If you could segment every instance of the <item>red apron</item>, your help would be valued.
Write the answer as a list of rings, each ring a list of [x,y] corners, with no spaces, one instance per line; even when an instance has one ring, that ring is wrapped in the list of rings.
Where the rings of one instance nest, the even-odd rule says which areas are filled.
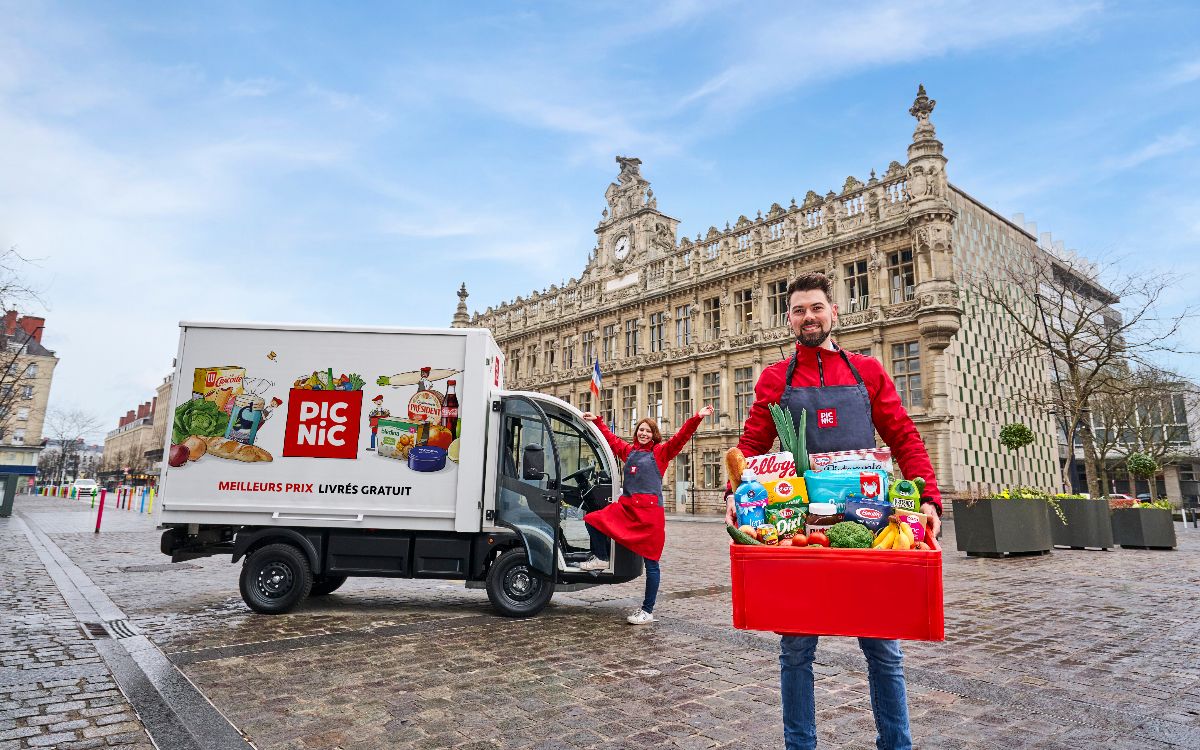
[[[624,466],[623,493],[617,502],[585,515],[585,521],[631,551],[649,560],[660,560],[665,543],[665,514],[661,489],[662,477],[652,451],[634,450],[627,458]]]

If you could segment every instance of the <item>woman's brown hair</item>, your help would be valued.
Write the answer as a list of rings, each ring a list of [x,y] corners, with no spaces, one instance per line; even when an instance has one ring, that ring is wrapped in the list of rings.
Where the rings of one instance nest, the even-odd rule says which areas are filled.
[[[661,432],[656,420],[647,417],[640,420],[635,426],[633,437],[634,444],[637,445],[637,431],[643,423],[648,425],[652,433],[652,440],[651,444],[657,444],[662,442],[662,437]]]

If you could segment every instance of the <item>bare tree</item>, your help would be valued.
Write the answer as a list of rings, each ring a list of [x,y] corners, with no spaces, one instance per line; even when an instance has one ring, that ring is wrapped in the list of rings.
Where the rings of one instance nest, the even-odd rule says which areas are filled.
[[[1175,337],[1184,321],[1195,316],[1192,308],[1173,316],[1164,315],[1157,305],[1175,277],[1145,273],[1129,274],[1120,272],[1112,263],[1095,263],[1071,254],[1052,253],[1034,246],[1024,262],[1004,264],[963,279],[968,291],[1012,323],[1020,337],[1003,356],[1016,360],[1029,358],[1051,370],[1051,382],[1048,389],[1029,389],[1021,398],[1032,406],[1053,414],[1072,451],[1077,435],[1081,438],[1090,492],[1097,495],[1102,461],[1091,426],[1090,412],[1094,400],[1133,366],[1152,366],[1155,355],[1175,351]],[[1063,467],[1064,485],[1070,485],[1069,463]]]
[[[99,419],[86,411],[76,408],[65,409],[51,408],[47,410],[43,431],[53,448],[58,448],[51,455],[57,463],[52,467],[53,475],[57,481],[64,481],[69,475],[72,480],[77,477],[80,454],[85,444],[87,436],[97,431],[101,424]]]
[[[9,441],[15,423],[33,416],[21,403],[32,396],[33,383],[36,376],[36,362],[30,359],[30,353],[49,353],[42,350],[35,337],[36,331],[28,332],[19,329],[11,337],[0,329],[0,441]],[[30,264],[29,260],[20,254],[14,246],[0,251],[0,314],[28,303],[40,302],[37,292],[23,279],[23,273]]]

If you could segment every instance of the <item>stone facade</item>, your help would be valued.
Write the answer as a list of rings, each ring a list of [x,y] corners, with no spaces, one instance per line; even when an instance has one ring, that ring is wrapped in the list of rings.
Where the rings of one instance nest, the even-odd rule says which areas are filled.
[[[606,190],[607,206],[596,229],[597,243],[580,278],[472,315],[470,325],[490,328],[506,355],[508,387],[543,391],[605,415],[626,435],[639,417],[656,416],[668,434],[700,406],[712,402],[718,413],[702,426],[688,452],[675,461],[664,483],[669,509],[707,514],[723,508],[723,451],[736,443],[761,370],[789,353],[794,341],[786,322],[785,286],[798,274],[815,269],[831,275],[841,316],[835,335],[840,346],[879,358],[891,374],[927,446],[944,492],[986,490],[1015,483],[1055,486],[1054,429],[1048,418],[1021,408],[1011,396],[1016,389],[1045,387],[1045,369],[1001,380],[989,367],[989,352],[1003,349],[1004,336],[1015,335],[998,314],[969,301],[960,284],[962,270],[1037,249],[1036,238],[947,182],[945,157],[930,117],[935,105],[922,86],[910,111],[918,122],[904,163],[893,160],[879,177],[873,170],[865,182],[850,175],[838,192],[808,192],[802,202],[792,201],[687,239],[677,237],[678,220],[662,212],[637,158],[618,157],[619,176]],[[1039,440],[1020,461],[1007,455],[997,442],[1000,425],[1019,420],[1031,425]],[[604,383],[599,403],[592,403],[588,387],[594,358],[599,360]],[[695,490],[680,493],[689,472],[696,478]]]
[[[0,471],[31,476],[35,475],[42,448],[44,425],[54,371],[58,361],[54,353],[41,345],[45,318],[22,316],[13,310],[4,313],[0,337],[4,373],[1,377],[3,393],[0,397]]]

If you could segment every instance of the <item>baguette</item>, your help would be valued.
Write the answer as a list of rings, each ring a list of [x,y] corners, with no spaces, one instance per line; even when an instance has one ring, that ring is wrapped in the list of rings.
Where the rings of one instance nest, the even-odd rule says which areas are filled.
[[[257,446],[243,444],[237,441],[219,437],[207,437],[208,453],[215,456],[246,462],[270,462],[274,459],[269,452]]]
[[[736,447],[729,449],[725,455],[726,468],[729,474],[729,478],[731,487],[735,488],[739,485],[743,473],[747,466],[747,461],[743,453]]]

